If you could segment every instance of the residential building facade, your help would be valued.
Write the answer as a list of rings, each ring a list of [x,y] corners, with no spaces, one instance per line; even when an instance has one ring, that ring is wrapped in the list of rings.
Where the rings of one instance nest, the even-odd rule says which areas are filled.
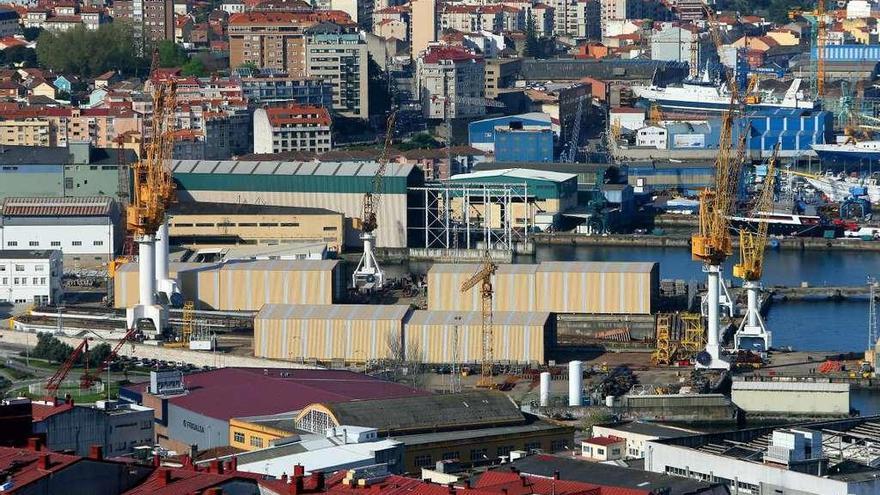
[[[0,302],[7,303],[28,303],[36,305],[54,304],[60,301],[63,294],[61,283],[63,268],[61,252],[57,249],[51,250],[36,250],[13,246],[8,249],[0,249]]]
[[[254,114],[254,153],[278,153],[292,151],[326,152],[332,150],[331,119],[329,113],[325,107],[291,104],[281,107],[273,107],[256,110]]]
[[[485,62],[482,56],[470,52],[461,48],[433,46],[429,48],[419,57],[417,67],[419,97],[425,118],[434,119],[473,117],[485,115],[487,109],[478,102],[485,97]]]

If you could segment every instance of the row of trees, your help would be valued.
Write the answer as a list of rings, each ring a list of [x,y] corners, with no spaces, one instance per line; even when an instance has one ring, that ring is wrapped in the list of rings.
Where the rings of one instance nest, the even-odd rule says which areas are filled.
[[[65,362],[73,351],[73,347],[62,342],[49,333],[39,333],[38,336],[37,344],[31,352],[31,356],[56,363],[61,363]],[[109,345],[104,342],[95,346],[90,346],[87,356],[82,354],[75,364],[78,366],[83,366],[87,360],[89,368],[94,368],[102,364],[111,353],[111,349]]]
[[[72,74],[85,78],[90,78],[114,69],[126,76],[145,76],[149,70],[151,58],[139,56],[137,46],[131,25],[125,22],[116,22],[103,25],[98,30],[89,30],[83,26],[64,32],[42,31],[37,38],[36,61],[43,67],[51,69],[57,73]],[[184,76],[204,76],[207,71],[201,59],[189,56],[183,49],[172,41],[162,41],[157,46],[160,67],[181,67]]]

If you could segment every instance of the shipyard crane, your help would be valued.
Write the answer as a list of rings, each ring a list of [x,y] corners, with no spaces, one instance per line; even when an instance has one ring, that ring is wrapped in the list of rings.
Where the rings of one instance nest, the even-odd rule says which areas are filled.
[[[365,192],[362,203],[361,233],[360,238],[363,242],[363,254],[352,275],[352,286],[357,289],[365,291],[381,289],[384,284],[385,278],[384,272],[378,264],[373,250],[376,238],[375,231],[378,226],[377,217],[383,186],[383,181],[389,158],[389,149],[393,141],[397,110],[391,111],[387,121],[384,144],[379,158],[376,172],[373,177],[371,191]]]
[[[102,362],[94,371],[94,375],[86,369],[81,378],[80,382],[82,388],[88,388],[98,380],[100,373],[108,369],[117,356],[119,352],[125,343],[131,342],[133,347],[135,342],[141,338],[142,334],[138,328],[134,327],[129,329],[123,337],[117,341],[106,358]],[[105,385],[109,387],[109,382]]]
[[[53,400],[61,385],[78,359],[82,356],[86,356],[86,373],[88,373],[87,363],[88,347],[89,346],[88,339],[84,339],[77,347],[75,347],[66,360],[47,381],[45,387],[47,397]]]
[[[825,10],[824,0],[817,0],[815,9],[811,11],[804,11],[800,9],[793,9],[789,11],[789,18],[793,20],[801,17],[807,20],[811,24],[812,40],[812,44],[816,51],[815,58],[814,74],[815,78],[815,88],[817,100],[823,98],[825,94],[824,88],[825,82],[825,47],[827,40],[827,27],[828,21]]]
[[[760,312],[758,296],[762,288],[760,281],[762,276],[765,251],[768,239],[769,222],[759,220],[755,233],[745,228],[739,231],[740,255],[740,262],[733,266],[733,275],[742,279],[747,298],[747,306],[746,313],[734,337],[735,350],[758,350],[762,352],[769,350],[771,343],[771,334],[767,329]],[[772,213],[776,175],[776,164],[779,148],[778,142],[767,164],[767,171],[761,192],[754,205],[755,216]]]
[[[740,133],[740,139],[734,156],[733,131],[735,117],[741,110],[740,94],[734,79],[728,71],[727,83],[732,97],[722,119],[718,151],[715,163],[715,181],[712,187],[702,191],[699,196],[699,231],[692,236],[692,258],[703,263],[703,270],[707,275],[707,343],[705,351],[697,353],[697,367],[710,369],[729,369],[730,364],[721,358],[720,337],[721,265],[732,253],[732,242],[729,230],[729,216],[732,212],[746,147],[745,133]],[[711,36],[717,47],[722,44],[717,21],[711,9],[707,8]]]
[[[157,76],[155,69],[156,62],[154,56],[154,68],[151,78],[153,89],[153,110],[150,128],[150,138],[140,160],[132,168],[134,198],[126,211],[127,227],[139,247],[139,304],[127,309],[126,318],[127,328],[134,328],[140,320],[149,320],[154,324],[156,334],[160,334],[166,326],[167,309],[156,301],[156,236],[161,233],[166,222],[165,213],[175,197],[175,189],[171,172],[167,167],[172,155],[175,124],[176,80]],[[167,252],[159,254],[167,257]],[[163,248],[167,249],[166,241]],[[165,234],[167,242],[167,228]]]
[[[480,357],[481,365],[481,377],[476,385],[482,388],[490,388],[494,387],[493,376],[494,353],[493,304],[493,293],[492,279],[497,267],[492,261],[489,253],[488,240],[486,240],[486,248],[480,269],[469,278],[463,282],[460,288],[460,293],[465,293],[479,284],[481,299],[481,353]]]

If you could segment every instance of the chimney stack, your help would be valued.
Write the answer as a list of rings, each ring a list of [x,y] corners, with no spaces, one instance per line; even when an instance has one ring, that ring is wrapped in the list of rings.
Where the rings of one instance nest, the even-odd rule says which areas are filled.
[[[560,473],[557,469],[553,474],[553,479],[556,480],[560,480]]]
[[[172,482],[171,473],[170,469],[162,469],[159,473],[159,486],[168,486]]]
[[[300,495],[304,493],[304,486],[303,477],[300,475],[295,475],[292,481],[289,486],[289,491],[290,495]]]
[[[456,490],[454,485],[455,484],[450,482],[450,483],[447,484],[448,493],[451,495],[454,495],[456,492]]]
[[[210,468],[209,472],[217,474],[223,474],[223,466],[220,460],[216,459],[215,459],[210,462]]]
[[[323,492],[325,487],[325,477],[323,472],[319,471],[312,471],[311,476],[313,486],[312,488],[317,492]]]
[[[38,437],[28,437],[28,449],[37,452],[41,451],[42,445],[42,440]]]
[[[44,453],[39,455],[38,461],[38,465],[39,469],[44,470],[48,470],[50,466],[49,455],[48,453]]]
[[[153,467],[159,467],[161,464],[161,458],[159,454],[157,453],[155,453],[153,457]]]
[[[233,456],[231,459],[230,464],[230,471],[233,472],[237,472],[237,456]]]
[[[100,445],[92,445],[90,448],[89,459],[100,461],[103,460],[103,447]]]
[[[295,464],[293,473],[294,477],[299,476],[301,477],[305,475],[304,466],[300,464]]]

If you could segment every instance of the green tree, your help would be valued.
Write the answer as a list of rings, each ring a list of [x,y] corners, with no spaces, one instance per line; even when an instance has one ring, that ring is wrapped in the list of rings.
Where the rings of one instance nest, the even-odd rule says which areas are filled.
[[[40,34],[37,43],[36,57],[40,65],[59,73],[72,74],[87,78],[95,76],[112,69],[121,71],[125,74],[135,74],[144,62],[135,55],[135,46],[131,26],[123,22],[102,25],[99,29],[92,31],[81,25],[72,30],[59,33],[45,31]]]
[[[430,134],[424,133],[415,134],[409,141],[400,144],[399,148],[404,151],[416,149],[435,149],[441,146],[440,142],[433,138]]]
[[[13,47],[3,50],[4,60],[5,64],[20,66],[28,68],[37,66],[37,52],[33,49],[22,46]]]
[[[37,39],[41,33],[42,33],[43,29],[36,27],[26,27],[28,28],[23,28],[22,32],[24,37],[26,41],[33,41]]]
[[[206,75],[207,71],[205,66],[201,59],[194,57],[184,64],[181,69],[181,74],[184,76],[189,76],[202,77]]]
[[[527,18],[525,48],[524,55],[527,57],[542,58],[543,54],[542,46],[537,34],[536,22],[530,11]]]
[[[164,40],[158,43],[157,49],[159,58],[159,66],[163,68],[174,68],[181,67],[189,61],[189,57],[184,49],[170,40]]]

